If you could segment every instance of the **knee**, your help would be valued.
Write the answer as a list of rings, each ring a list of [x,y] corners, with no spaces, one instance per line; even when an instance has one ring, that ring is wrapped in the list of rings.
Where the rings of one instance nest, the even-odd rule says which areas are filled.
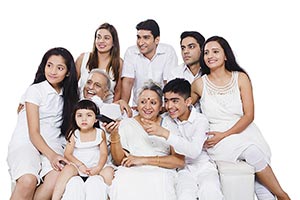
[[[103,177],[104,181],[107,185],[111,185],[114,174],[114,169],[111,167],[105,167],[100,173],[101,176]]]
[[[28,174],[21,176],[17,181],[17,187],[22,188],[26,189],[24,190],[28,190],[33,189],[34,190],[37,184],[37,180],[36,176],[35,176],[32,174]]]
[[[38,182],[37,181],[37,177],[31,174],[26,174],[28,175],[24,175],[20,177],[17,181],[16,186],[18,189],[19,190],[24,194],[30,191],[34,191],[36,187]]]

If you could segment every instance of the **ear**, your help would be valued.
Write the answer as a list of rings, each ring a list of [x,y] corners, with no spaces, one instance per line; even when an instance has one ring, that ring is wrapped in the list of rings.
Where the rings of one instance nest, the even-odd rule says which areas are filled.
[[[158,45],[160,40],[160,36],[157,36],[154,41],[156,45]]]
[[[70,72],[69,71],[66,75],[66,77],[69,77],[70,76]]]
[[[192,105],[192,97],[188,97],[185,101],[185,102],[188,107],[191,105]]]

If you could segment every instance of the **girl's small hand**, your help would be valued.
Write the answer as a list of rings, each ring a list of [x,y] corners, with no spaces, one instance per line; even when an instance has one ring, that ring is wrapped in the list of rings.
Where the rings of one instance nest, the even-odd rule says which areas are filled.
[[[88,168],[83,164],[78,167],[79,171],[85,174],[89,175],[89,173],[90,169]]]
[[[206,148],[211,148],[213,147],[220,141],[224,138],[224,134],[220,132],[212,131],[213,132],[208,132],[207,135],[208,135],[208,139],[205,141],[204,146]]]
[[[90,176],[95,175],[99,175],[99,174],[101,170],[97,165],[96,167],[92,167],[88,169],[89,173]]]

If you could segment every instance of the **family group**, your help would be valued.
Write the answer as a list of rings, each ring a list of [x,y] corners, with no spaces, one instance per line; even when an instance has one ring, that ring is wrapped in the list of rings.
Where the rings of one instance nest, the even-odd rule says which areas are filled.
[[[206,39],[197,31],[184,31],[180,36],[181,55],[184,62],[180,66],[173,46],[160,42],[160,28],[155,20],[149,19],[136,24],[137,35],[136,44],[125,51],[124,60],[120,56],[120,47],[117,31],[113,25],[106,23],[97,28],[94,35],[93,48],[91,52],[83,53],[75,60],[70,52],[62,47],[55,47],[45,53],[38,68],[33,82],[22,96],[18,111],[18,121],[9,143],[7,161],[12,182],[11,200],[77,200],[146,200],[224,200],[216,161],[237,162],[242,160],[255,168],[255,192],[258,200],[290,200],[289,196],[281,187],[270,165],[271,150],[254,122],[254,102],[251,81],[246,71],[238,64],[227,40],[219,36],[213,36]]]

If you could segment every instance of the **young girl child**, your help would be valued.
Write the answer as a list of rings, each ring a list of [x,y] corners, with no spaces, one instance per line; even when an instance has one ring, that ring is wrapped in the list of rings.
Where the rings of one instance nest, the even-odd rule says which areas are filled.
[[[24,95],[25,105],[23,109],[19,112],[17,124],[8,147],[8,156],[7,160],[12,181],[16,183],[11,196],[11,200],[18,199],[50,199],[53,191],[56,179],[62,167],[58,161],[69,162],[63,157],[62,140],[61,135],[65,135],[68,122],[70,121],[71,113],[73,106],[79,100],[75,63],[73,57],[69,51],[64,48],[59,47],[48,50],[43,57],[38,69],[33,83],[27,90]],[[44,183],[39,185],[41,179]]]
[[[79,101],[75,107],[72,117],[72,121],[70,125],[70,132],[66,137],[67,143],[64,155],[69,160],[71,164],[65,166],[58,179],[53,194],[52,200],[60,200],[65,189],[65,187],[69,179],[78,175],[85,179],[89,178],[89,176],[95,176],[100,175],[104,180],[107,185],[110,185],[113,177],[113,168],[105,165],[108,155],[108,151],[106,141],[105,132],[99,128],[99,123],[96,116],[100,114],[99,110],[96,104],[90,100],[85,99],[80,101]],[[107,198],[107,194],[102,194],[103,197]]]

